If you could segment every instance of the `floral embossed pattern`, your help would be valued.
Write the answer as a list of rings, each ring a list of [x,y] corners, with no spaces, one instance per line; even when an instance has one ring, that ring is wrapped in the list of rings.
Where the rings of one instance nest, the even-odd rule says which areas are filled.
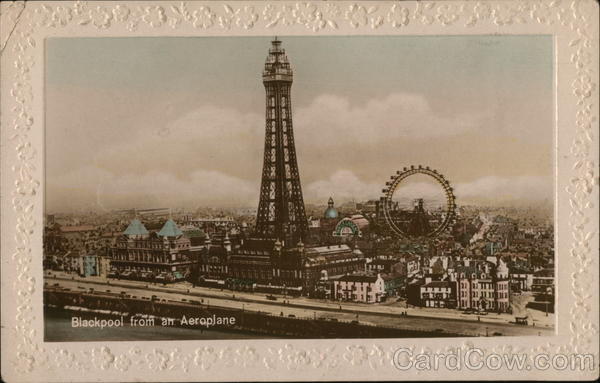
[[[515,348],[487,344],[488,352],[596,352],[598,334],[597,299],[592,293],[597,286],[597,215],[598,169],[597,156],[598,138],[597,69],[594,65],[597,54],[597,31],[587,12],[596,13],[591,1],[552,1],[392,2],[135,2],[11,2],[2,4],[2,66],[10,64],[12,70],[2,77],[3,87],[10,86],[10,98],[2,99],[3,112],[8,111],[2,121],[4,156],[10,157],[13,182],[9,185],[3,184],[3,199],[9,199],[15,226],[10,229],[10,254],[4,254],[3,277],[13,273],[10,298],[3,300],[3,313],[9,300],[14,317],[11,337],[16,340],[9,360],[19,378],[24,379],[38,371],[48,371],[55,379],[70,370],[74,380],[92,379],[102,372],[118,373],[151,370],[158,377],[170,377],[175,380],[215,371],[264,371],[264,378],[281,377],[281,371],[322,371],[313,376],[330,376],[349,371],[364,379],[375,370],[389,377],[398,377],[391,362],[394,349],[371,340],[348,345],[314,345],[287,343],[277,347],[253,342],[240,346],[195,343],[177,347],[156,345],[146,347],[112,344],[83,348],[42,342],[33,308],[39,301],[41,280],[32,265],[39,260],[35,236],[41,229],[42,149],[32,137],[43,130],[43,121],[35,114],[33,105],[44,96],[31,74],[42,65],[44,38],[68,29],[70,34],[102,36],[115,30],[134,36],[156,33],[177,35],[179,31],[244,34],[302,33],[402,33],[407,30],[416,33],[440,33],[444,27],[450,33],[488,32],[501,33],[528,26],[535,33],[551,33],[562,36],[558,50],[569,54],[568,71],[575,74],[569,78],[570,99],[564,102],[575,107],[566,128],[574,132],[565,166],[569,174],[567,187],[569,210],[569,229],[561,240],[568,243],[569,254],[560,254],[560,264],[568,264],[570,294],[559,303],[569,308],[559,320],[568,322],[566,340],[547,341],[542,345],[533,340],[529,347]],[[472,348],[471,342],[452,349]],[[166,375],[178,371],[183,375]],[[270,370],[280,374],[267,375]]]

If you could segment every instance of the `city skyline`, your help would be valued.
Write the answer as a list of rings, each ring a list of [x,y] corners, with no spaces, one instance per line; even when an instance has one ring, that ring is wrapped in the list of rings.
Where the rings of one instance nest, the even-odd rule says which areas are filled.
[[[404,155],[406,141],[424,140],[417,153],[427,152],[427,143],[434,147],[446,139],[460,137],[461,145],[489,150],[494,166],[479,163],[485,158],[463,158],[455,172],[482,172],[466,187],[460,183],[456,192],[481,200],[482,187],[474,185],[484,177],[508,177],[506,191],[497,180],[488,191],[488,200],[513,199],[522,170],[510,166],[512,161],[497,157],[498,151],[511,152],[510,138],[524,138],[530,131],[495,134],[496,144],[485,149],[468,140],[483,130],[487,115],[454,110],[443,116],[432,105],[433,95],[390,93],[383,104],[368,98],[365,112],[349,106],[346,112],[337,112],[332,95],[312,97],[321,110],[321,120],[300,107],[301,122],[298,130],[293,113],[292,83],[297,84],[287,45],[276,37],[270,41],[260,76],[265,90],[263,144],[254,143],[253,121],[222,110],[211,117],[174,112],[175,126],[168,123],[153,136],[146,127],[128,138],[129,123],[107,114],[105,134],[121,133],[111,122],[122,123],[123,137],[114,136],[108,147],[91,148],[85,158],[96,166],[86,175],[96,189],[96,205],[104,208],[125,192],[137,197],[136,206],[161,192],[158,173],[152,174],[152,182],[130,188],[121,178],[157,169],[170,177],[170,193],[182,202],[181,193],[198,193],[196,186],[209,186],[213,189],[192,199],[196,203],[217,197],[240,203],[239,183],[244,179],[248,186],[255,182],[251,174],[234,176],[255,158],[262,159],[259,201],[254,220],[238,210],[223,219],[222,214],[202,211],[150,209],[146,220],[130,210],[116,214],[46,215],[44,226],[45,340],[77,340],[79,323],[124,323],[127,316],[132,334],[138,326],[157,328],[159,336],[170,337],[168,327],[196,325],[211,316],[221,332],[206,335],[221,340],[241,331],[279,337],[350,338],[354,337],[479,336],[482,328],[489,337],[490,323],[480,323],[482,314],[496,321],[492,336],[539,333],[540,326],[549,332],[554,322],[547,314],[554,311],[554,226],[532,209],[466,208],[458,215],[454,188],[446,178],[446,168],[437,169],[423,164],[397,167],[381,190],[369,177],[385,170],[393,159]],[[362,196],[372,198],[375,187],[382,192],[382,199],[336,208],[332,196],[339,190],[354,198]],[[121,319],[89,319],[70,313],[74,307],[91,308]],[[328,193],[327,209],[305,209],[303,188],[311,198]],[[296,140],[303,132],[317,134],[310,143],[313,155],[296,151]],[[213,172],[202,184],[184,185],[185,176],[200,169]],[[52,337],[52,326],[61,326],[60,315],[71,317],[71,335]],[[308,188],[301,187],[298,159],[307,158]],[[245,88],[224,79],[218,82],[231,93],[227,102],[236,103],[234,88]],[[95,178],[98,167],[113,174],[117,183]],[[86,142],[102,141],[95,130],[84,130]],[[363,156],[364,146],[375,145],[376,161]],[[448,146],[434,151],[447,166]],[[237,181],[228,185],[218,185],[219,173]],[[537,147],[532,142],[530,151],[514,154],[529,158]],[[213,288],[219,288],[220,295],[205,295]],[[87,292],[80,283],[92,283]],[[253,153],[255,147],[264,148],[261,154]],[[532,328],[519,328],[532,320]],[[332,170],[334,179],[323,179]],[[358,313],[356,304],[367,304]],[[163,196],[155,202],[170,203]],[[173,77],[186,72],[177,68]],[[85,178],[74,186],[85,185]],[[330,135],[338,129],[339,137]]]
[[[306,203],[324,203],[330,195],[340,203],[351,200],[377,199],[390,174],[404,166],[420,164],[432,166],[446,174],[454,186],[459,204],[508,205],[552,205],[553,190],[552,59],[551,39],[546,37],[469,37],[319,38],[287,37],[283,39],[296,78],[292,91],[293,114],[300,175]],[[46,211],[107,210],[126,207],[167,205],[176,207],[221,206],[257,207],[264,134],[264,98],[260,74],[269,38],[159,38],[131,39],[49,39],[47,60]],[[423,184],[413,184],[416,191],[427,192]],[[430,58],[441,55],[447,58],[443,64]],[[373,53],[353,58],[354,51]]]

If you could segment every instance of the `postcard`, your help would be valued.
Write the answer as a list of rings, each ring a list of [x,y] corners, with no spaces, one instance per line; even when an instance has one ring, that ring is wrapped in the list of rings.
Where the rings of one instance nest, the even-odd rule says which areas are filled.
[[[470,380],[483,379],[593,380],[598,377],[598,7],[594,2],[314,2],[41,2],[2,3],[2,376],[7,382],[94,381]]]

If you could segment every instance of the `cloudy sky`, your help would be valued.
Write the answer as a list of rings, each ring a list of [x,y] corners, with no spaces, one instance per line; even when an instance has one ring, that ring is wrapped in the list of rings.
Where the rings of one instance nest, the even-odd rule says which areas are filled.
[[[389,176],[406,165],[423,164],[439,170],[455,185],[458,203],[498,205],[549,204],[553,195],[553,154],[552,39],[547,36],[393,37],[286,37],[281,40],[295,71],[292,98],[296,146],[305,201],[324,204],[331,194],[337,202],[377,198]],[[264,140],[264,91],[261,74],[271,39],[266,37],[214,37],[210,38],[59,38],[47,39],[46,92],[46,207],[48,212],[123,208],[223,206],[257,207]],[[416,194],[429,192],[426,183],[412,182]]]

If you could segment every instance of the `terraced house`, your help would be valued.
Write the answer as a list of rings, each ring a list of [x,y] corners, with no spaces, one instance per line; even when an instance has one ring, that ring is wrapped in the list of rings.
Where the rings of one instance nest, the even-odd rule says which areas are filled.
[[[456,281],[457,289],[457,300],[459,309],[468,309],[499,312],[505,312],[509,309],[510,303],[510,283],[508,269],[505,263],[499,260],[498,265],[486,261],[472,262],[469,264],[458,266],[453,277]]]

